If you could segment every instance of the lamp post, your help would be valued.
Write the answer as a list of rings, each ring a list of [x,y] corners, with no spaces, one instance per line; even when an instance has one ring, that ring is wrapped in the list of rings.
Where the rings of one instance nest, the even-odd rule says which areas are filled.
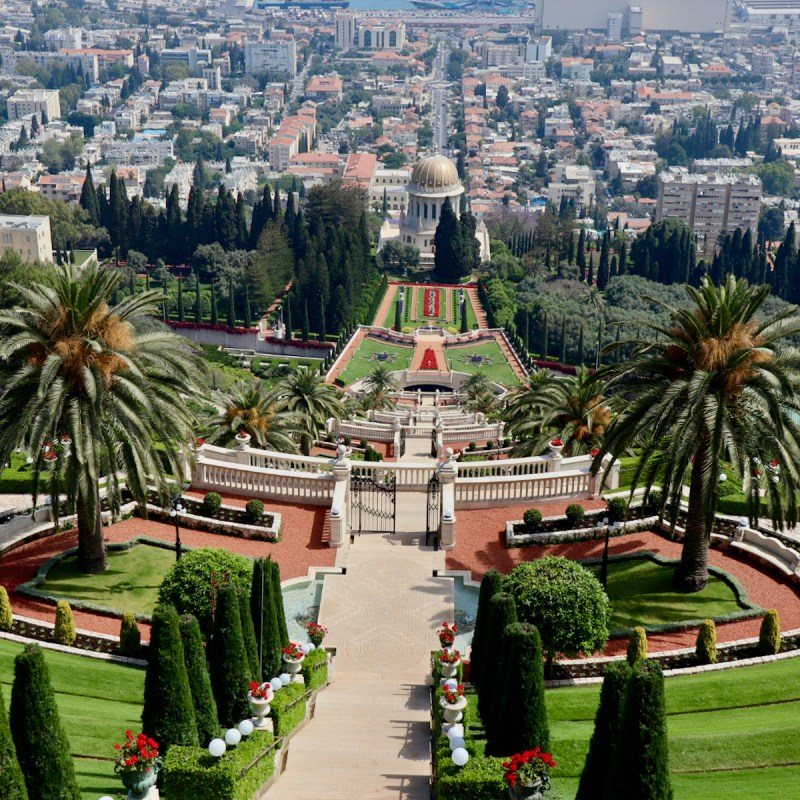
[[[182,548],[180,536],[179,520],[179,516],[186,511],[186,507],[183,503],[181,494],[176,494],[171,501],[171,505],[170,516],[174,518],[175,524],[175,531],[176,561],[179,561],[182,555]]]

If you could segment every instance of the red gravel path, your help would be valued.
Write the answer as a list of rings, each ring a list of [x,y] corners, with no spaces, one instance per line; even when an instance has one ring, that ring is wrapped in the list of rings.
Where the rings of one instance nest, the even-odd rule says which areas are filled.
[[[336,551],[327,546],[327,509],[317,506],[299,506],[288,503],[268,501],[265,508],[282,514],[282,537],[279,543],[258,542],[185,529],[181,531],[181,541],[189,547],[216,547],[253,557],[270,556],[279,563],[283,580],[306,575],[310,566],[334,566]],[[54,605],[26,597],[15,592],[16,586],[33,578],[40,567],[50,558],[77,544],[77,533],[73,531],[51,536],[16,549],[0,558],[0,583],[8,590],[16,614],[52,622],[54,618]],[[106,542],[122,542],[141,535],[174,543],[175,533],[173,525],[154,521],[132,518],[106,528]],[[77,628],[107,634],[119,634],[119,622],[116,618],[74,610]],[[224,502],[243,508],[249,498],[223,495]],[[149,637],[148,626],[140,624],[144,637]],[[197,491],[189,495],[202,496]]]
[[[479,579],[488,568],[495,568],[506,574],[518,563],[547,555],[554,555],[577,559],[602,556],[603,541],[595,541],[530,548],[506,549],[504,543],[505,521],[520,519],[527,505],[517,505],[503,508],[459,510],[457,514],[456,548],[447,554],[446,563],[448,569],[471,571],[474,578]],[[761,568],[753,562],[712,549],[709,556],[709,562],[734,576],[746,589],[751,601],[767,609],[777,608],[783,630],[800,629],[800,590],[786,581],[778,574]],[[610,540],[611,555],[646,550],[656,552],[668,558],[680,558],[681,545],[655,533],[646,532],[628,535]],[[697,629],[648,636],[649,649],[653,652],[695,646]],[[761,619],[717,624],[717,640],[723,642],[758,636]],[[562,513],[569,500],[536,504],[545,517]],[[626,652],[627,639],[609,641],[604,651],[604,655],[616,655]],[[586,509],[604,507],[603,500],[582,502]]]

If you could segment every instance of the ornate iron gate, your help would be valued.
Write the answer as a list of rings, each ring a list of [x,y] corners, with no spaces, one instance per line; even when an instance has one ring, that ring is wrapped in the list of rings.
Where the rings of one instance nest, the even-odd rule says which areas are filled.
[[[371,477],[362,475],[352,475],[350,479],[350,516],[352,533],[395,533],[396,517],[396,478],[378,481]]]
[[[426,546],[430,544],[431,537],[434,537],[434,546],[438,551],[439,541],[440,515],[441,491],[441,484],[438,474],[434,474],[428,482],[427,489],[426,522]]]

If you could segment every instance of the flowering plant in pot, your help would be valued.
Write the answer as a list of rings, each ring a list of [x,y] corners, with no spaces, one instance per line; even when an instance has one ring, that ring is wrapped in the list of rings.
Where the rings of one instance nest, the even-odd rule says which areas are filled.
[[[285,667],[287,673],[291,674],[295,674],[299,672],[301,668],[302,662],[305,656],[305,652],[300,644],[292,642],[288,647],[282,648],[282,656]]]
[[[273,691],[269,682],[260,683],[258,682],[250,682],[250,687],[249,696],[255,700],[269,700],[273,695]]]
[[[456,650],[441,650],[438,654],[438,660],[443,664],[457,664],[460,660],[460,651]]]
[[[308,637],[315,647],[319,647],[327,633],[328,629],[316,622],[310,622],[307,627]]]
[[[443,648],[452,646],[457,632],[457,627],[454,623],[452,627],[448,622],[444,622],[441,628],[437,632],[438,638],[439,636],[440,646]]]
[[[269,682],[250,682],[247,700],[254,719],[254,726],[259,729],[266,727],[265,717],[269,714],[270,708],[270,704],[274,697],[274,691]]]
[[[555,767],[556,763],[549,754],[537,747],[532,750],[513,755],[508,761],[503,762],[504,778],[508,784],[510,797],[514,800],[519,800],[523,798],[541,798],[542,794],[550,788],[549,777],[549,770]]]
[[[120,775],[124,785],[129,791],[131,797],[137,800],[146,796],[149,790],[156,782],[161,762],[159,758],[159,745],[155,740],[142,733],[135,736],[131,730],[125,730],[125,741],[121,744],[115,744],[114,748],[117,752],[114,765],[115,772]]]
[[[464,697],[464,685],[459,684],[455,689],[445,688],[443,692],[443,698],[445,702],[451,705],[459,704]]]

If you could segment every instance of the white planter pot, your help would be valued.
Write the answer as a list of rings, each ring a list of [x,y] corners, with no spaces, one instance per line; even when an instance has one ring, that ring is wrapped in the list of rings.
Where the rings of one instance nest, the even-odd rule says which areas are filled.
[[[290,659],[283,655],[283,660],[285,667],[286,672],[289,674],[294,675],[300,672],[304,658],[296,659]]]
[[[467,698],[461,697],[457,703],[453,704],[447,703],[443,697],[440,701],[440,706],[443,710],[443,715],[446,723],[453,724],[460,721],[463,717],[462,711],[467,707]]]
[[[460,662],[461,664],[460,658],[458,661],[451,663],[440,662],[441,669],[443,678],[452,678],[456,676]]]
[[[253,719],[254,728],[261,729],[267,726],[266,717],[270,711],[270,704],[274,696],[274,691],[269,686],[267,696],[265,699],[255,698],[248,694],[248,701]]]

